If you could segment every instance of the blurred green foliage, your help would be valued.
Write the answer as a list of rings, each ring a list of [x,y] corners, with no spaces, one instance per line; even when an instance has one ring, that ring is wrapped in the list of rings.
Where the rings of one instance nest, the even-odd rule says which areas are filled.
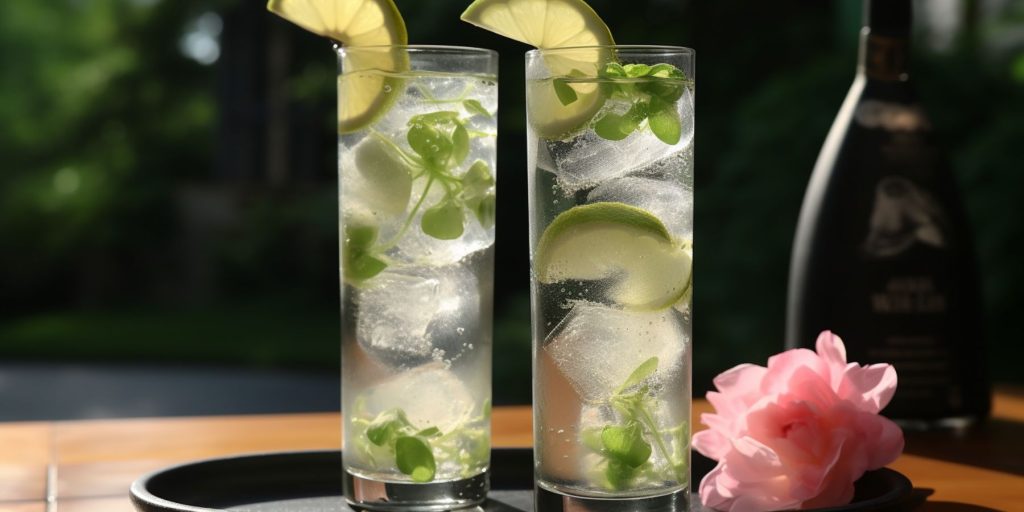
[[[264,12],[262,2],[235,0],[7,0],[0,9],[0,357],[208,360],[337,369],[337,243],[333,115],[335,62],[326,43]],[[789,253],[800,201],[818,150],[853,77],[860,2],[853,0],[756,3],[661,0],[622,2],[594,0],[590,3],[609,23],[618,43],[681,44],[697,49],[697,241],[700,273],[695,296],[695,387],[699,393],[714,374],[740,362],[759,362],[781,349]],[[943,135],[975,227],[982,273],[994,378],[1021,381],[1014,362],[1024,355],[1015,340],[1014,314],[1024,303],[1022,204],[1021,142],[1024,138],[1024,45],[1012,35],[1024,25],[1024,5],[1006,2],[995,15],[966,19],[952,43],[939,51],[918,43],[913,66],[924,103]],[[501,77],[495,375],[498,401],[529,400],[529,322],[522,46],[456,21],[468,1],[398,0],[414,43],[486,46],[501,52]],[[208,45],[187,49],[197,36]]]

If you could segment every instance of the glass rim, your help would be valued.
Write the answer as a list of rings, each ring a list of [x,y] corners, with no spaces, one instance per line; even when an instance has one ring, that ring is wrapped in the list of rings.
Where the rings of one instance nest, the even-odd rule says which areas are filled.
[[[664,45],[621,45],[613,44],[611,45],[591,45],[559,47],[543,49],[539,48],[533,49],[526,52],[527,55],[539,55],[586,50],[612,50],[629,53],[646,53],[654,55],[665,55],[694,56],[696,51],[691,48],[682,46]]]
[[[392,51],[396,50],[411,53],[417,53],[437,55],[461,55],[498,56],[498,52],[491,49],[467,46],[449,45],[410,44],[402,45],[381,45],[347,46],[336,43],[334,45],[334,51],[339,55],[350,52],[357,52],[365,50],[374,51],[380,51],[385,50]]]

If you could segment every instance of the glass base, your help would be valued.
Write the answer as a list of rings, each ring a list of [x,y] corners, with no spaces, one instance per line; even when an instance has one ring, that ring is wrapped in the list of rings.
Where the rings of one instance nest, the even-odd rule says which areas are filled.
[[[569,495],[554,490],[550,490],[538,483],[535,490],[535,512],[542,512],[683,512],[689,510],[689,490],[685,487],[669,493],[655,496],[614,498],[603,498]]]
[[[389,482],[371,479],[346,471],[344,478],[345,497],[349,504],[365,509],[387,511],[399,510],[408,511],[440,511],[470,507],[480,504],[485,500],[489,487],[488,473],[484,473],[465,479],[431,483]]]

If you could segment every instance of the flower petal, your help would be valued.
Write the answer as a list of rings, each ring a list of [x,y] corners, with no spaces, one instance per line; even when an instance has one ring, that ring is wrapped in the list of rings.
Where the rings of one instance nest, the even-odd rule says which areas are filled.
[[[874,428],[865,433],[865,437],[871,441],[866,449],[868,469],[877,469],[895,461],[903,452],[905,444],[903,432],[897,424],[887,418],[880,416],[872,416],[871,424]]]
[[[768,370],[761,383],[761,393],[766,394],[774,394],[784,392],[790,389],[789,381],[793,373],[801,368],[807,368],[827,379],[831,374],[828,366],[822,358],[816,353],[807,349],[791,349],[771,357],[768,361]]]
[[[751,437],[743,437],[731,440],[732,450],[727,453],[724,459],[728,467],[728,473],[740,481],[757,481],[770,479],[783,473],[782,463],[777,455],[771,448]]]
[[[698,432],[694,434],[691,441],[693,448],[703,455],[716,461],[721,459],[731,447],[728,437],[719,432],[714,429],[709,429]],[[702,417],[710,416],[705,414]]]
[[[867,366],[860,366],[852,362],[844,371],[842,382],[837,390],[840,397],[850,400],[867,412],[878,413],[889,403],[895,392],[897,385],[897,374],[895,368],[888,364],[878,364]]]
[[[727,490],[720,487],[719,481],[724,469],[724,465],[720,463],[711,471],[705,475],[700,484],[699,489],[700,498],[702,503],[705,507],[721,510],[728,510],[728,503],[732,495],[722,492]]]
[[[847,364],[847,356],[844,343],[841,338],[830,331],[826,330],[821,333],[816,341],[816,352],[823,359],[829,370],[829,382],[833,389],[837,389],[840,385],[845,368]]]
[[[841,338],[830,331],[826,330],[821,333],[816,341],[816,353],[831,364],[837,365],[841,368],[845,366],[847,362],[847,357],[844,343]]]

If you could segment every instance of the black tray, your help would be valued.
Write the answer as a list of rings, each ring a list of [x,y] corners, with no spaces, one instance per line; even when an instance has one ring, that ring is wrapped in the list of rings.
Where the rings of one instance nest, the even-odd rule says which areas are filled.
[[[138,512],[198,512],[219,511],[274,512],[339,512],[352,510],[343,501],[341,488],[342,476],[341,453],[336,451],[313,451],[258,454],[199,461],[166,468],[135,480],[130,489],[131,499]],[[483,509],[489,512],[533,511],[533,465],[532,450],[499,448],[492,451],[491,490]],[[819,510],[832,512],[849,511],[897,511],[906,509],[902,503],[912,490],[911,482],[900,473],[887,469],[867,472],[857,483],[855,500],[848,506]],[[708,459],[694,452],[692,459],[693,502],[692,511],[702,511],[695,492],[700,480],[715,464]]]

